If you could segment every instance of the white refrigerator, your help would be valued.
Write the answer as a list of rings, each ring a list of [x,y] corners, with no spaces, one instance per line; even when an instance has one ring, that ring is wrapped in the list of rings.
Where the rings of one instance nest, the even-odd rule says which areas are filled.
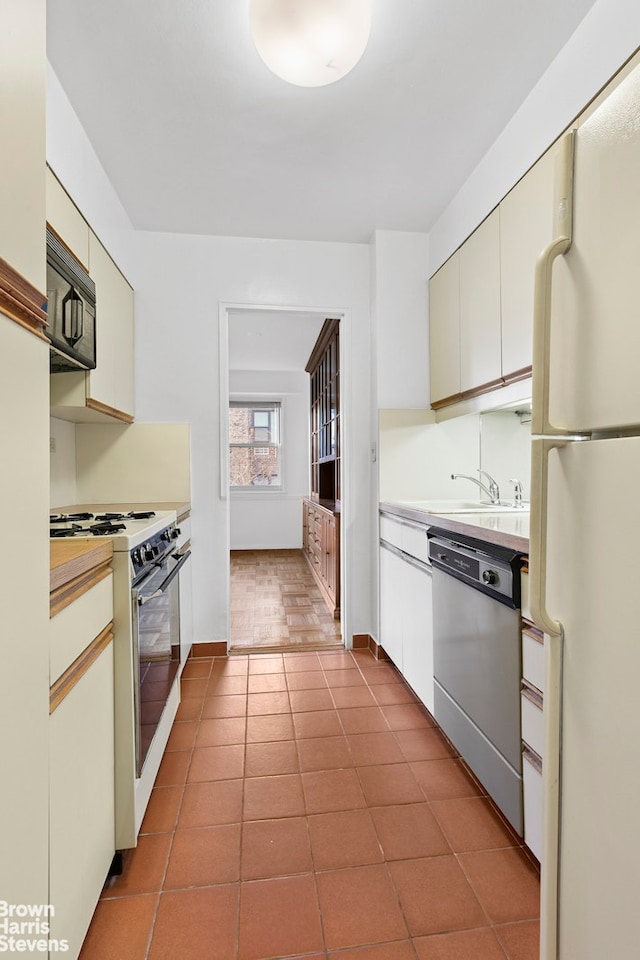
[[[541,943],[541,960],[629,960],[640,957],[640,65],[629,64],[603,100],[590,109],[561,144],[556,174],[554,239],[536,264],[530,580],[533,617],[546,634],[547,686],[545,691],[544,820]]]

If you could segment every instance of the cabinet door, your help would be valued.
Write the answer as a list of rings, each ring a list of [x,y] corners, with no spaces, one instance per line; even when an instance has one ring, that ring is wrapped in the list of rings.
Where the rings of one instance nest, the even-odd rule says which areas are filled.
[[[134,342],[133,291],[103,246],[91,231],[89,238],[89,272],[96,285],[96,340],[97,364],[96,369],[89,372],[87,394],[89,398],[112,409],[132,416],[134,405],[133,365],[134,361]]]
[[[499,208],[500,222],[501,306],[502,322],[502,374],[506,377],[532,364],[532,332],[534,275],[536,259],[552,238],[555,146],[544,155],[502,201]]]
[[[433,712],[434,708],[433,677],[433,635],[432,612],[432,579],[430,570],[420,569],[407,562],[403,562],[402,579],[403,614],[403,673],[407,681],[428,709]]]
[[[69,940],[69,956],[77,956],[104,883],[115,850],[114,827],[114,728],[113,647],[111,642],[50,716],[50,878],[49,902],[55,905],[55,915],[51,921],[51,938]]]
[[[89,229],[88,225],[75,205],[51,170],[47,167],[46,188],[46,217],[49,224],[87,271],[89,267]]]
[[[500,266],[499,214],[497,208],[474,232],[460,249],[460,387],[462,391],[478,388],[500,379],[502,370],[501,355]]]
[[[402,582],[405,564],[400,557],[381,545],[379,553],[380,557],[380,644],[388,656],[395,664],[402,673],[403,670],[403,617]]]
[[[460,393],[460,300],[459,277],[459,254],[457,251],[438,271],[429,281],[430,380],[430,395],[432,404]]]

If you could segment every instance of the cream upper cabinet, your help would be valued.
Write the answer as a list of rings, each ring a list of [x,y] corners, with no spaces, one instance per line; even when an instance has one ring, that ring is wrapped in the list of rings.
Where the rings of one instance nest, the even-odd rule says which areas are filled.
[[[134,420],[134,291],[53,174],[48,170],[47,191],[47,220],[63,242],[86,267],[96,286],[96,366],[94,370],[52,374],[50,380],[50,407],[52,416],[76,422],[89,422],[113,419],[128,423]]]
[[[430,364],[430,394],[432,404],[460,394],[460,258],[459,251],[455,252],[429,281]]]
[[[552,239],[554,160],[555,148],[550,148],[512,190],[499,205],[500,225],[500,282],[502,325],[502,373],[505,379],[532,364],[532,332],[534,275],[536,261],[540,253]]]
[[[500,379],[502,370],[501,359],[500,280],[500,227],[499,214],[497,208],[483,222],[460,248],[460,384],[462,392],[483,386]]]
[[[89,272],[96,285],[97,366],[88,373],[88,397],[116,410],[133,415],[134,403],[134,295],[132,289],[96,236],[90,230],[89,237]]]
[[[48,223],[59,237],[87,271],[89,264],[89,227],[79,211],[51,170],[47,167],[46,192],[46,215]]]

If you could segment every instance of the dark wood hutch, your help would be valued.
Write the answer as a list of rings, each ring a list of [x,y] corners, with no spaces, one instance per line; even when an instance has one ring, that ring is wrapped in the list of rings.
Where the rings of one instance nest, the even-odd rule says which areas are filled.
[[[340,508],[341,490],[340,467],[341,452],[340,439],[340,382],[339,319],[326,319],[305,369],[310,374],[310,413],[311,495],[303,501],[303,552],[317,583],[336,619],[340,618]]]

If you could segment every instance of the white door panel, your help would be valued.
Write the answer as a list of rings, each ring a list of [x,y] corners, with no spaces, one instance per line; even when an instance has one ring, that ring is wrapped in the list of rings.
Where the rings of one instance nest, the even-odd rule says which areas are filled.
[[[550,421],[557,427],[573,431],[614,428],[640,423],[640,394],[638,370],[640,351],[640,121],[640,70],[638,66],[577,130],[574,175],[574,225],[572,245],[565,257],[558,258],[553,269],[551,324],[551,368]]]
[[[604,957],[634,957],[640,942],[640,913],[637,908],[637,892],[640,888],[640,833],[638,829],[638,797],[640,793],[640,631],[638,609],[640,574],[640,518],[637,508],[638,478],[640,474],[640,438],[572,443],[550,454],[549,479],[548,611],[563,624],[565,639],[563,686],[560,879],[560,960],[600,960]]]

